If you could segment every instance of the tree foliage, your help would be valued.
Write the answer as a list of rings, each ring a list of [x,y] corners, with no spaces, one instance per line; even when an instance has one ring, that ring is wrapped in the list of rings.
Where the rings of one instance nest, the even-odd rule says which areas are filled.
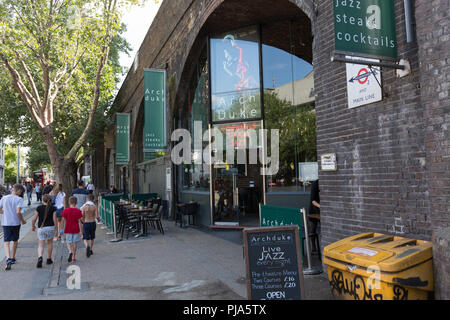
[[[124,29],[120,22],[120,15],[125,7],[139,2],[135,0],[0,0],[0,62],[3,67],[0,71],[0,111],[7,109],[3,122],[0,126],[0,135],[7,135],[14,138],[17,142],[34,146],[40,143],[36,140],[44,140],[50,160],[57,176],[60,180],[89,149],[95,142],[96,137],[92,133],[105,126],[105,118],[115,92],[119,76],[122,70],[118,62],[118,56],[121,51],[129,49],[128,45],[120,36],[120,31]]]
[[[309,105],[293,106],[288,101],[280,99],[275,92],[265,92],[264,97],[265,125],[267,129],[279,129],[280,144],[279,146],[280,168],[276,178],[279,179],[284,179],[286,184],[291,184],[295,174],[295,166],[298,166],[298,162],[316,161],[317,157],[315,113],[313,106]],[[270,147],[270,134],[268,137]]]
[[[17,169],[16,164],[17,158],[16,149],[10,145],[6,145],[5,148],[5,178],[4,180],[5,184],[10,183],[12,184],[16,182],[16,177]]]

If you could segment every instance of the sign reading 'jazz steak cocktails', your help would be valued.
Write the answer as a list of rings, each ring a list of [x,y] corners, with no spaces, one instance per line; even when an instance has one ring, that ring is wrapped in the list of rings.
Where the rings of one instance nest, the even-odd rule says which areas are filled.
[[[339,52],[351,53],[359,56],[363,56],[379,58],[397,59],[397,46],[395,21],[394,0],[333,0],[334,12],[335,40],[335,50]]]

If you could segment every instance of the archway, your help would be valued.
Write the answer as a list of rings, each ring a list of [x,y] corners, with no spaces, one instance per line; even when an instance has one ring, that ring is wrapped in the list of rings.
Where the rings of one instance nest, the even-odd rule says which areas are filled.
[[[291,120],[296,120],[300,109],[306,106],[310,108],[302,116],[314,113],[314,80],[311,67],[313,42],[311,21],[298,5],[302,2],[258,0],[254,1],[222,1],[204,21],[187,57],[181,74],[176,97],[175,127],[188,129],[194,137],[194,121],[202,121],[203,131],[209,126],[223,129],[249,126],[256,129],[268,127],[281,130],[282,148],[282,172],[267,179],[257,176],[260,167],[222,165],[213,167],[202,164],[182,165],[177,169],[178,201],[197,200],[203,207],[200,224],[213,225],[219,220],[240,225],[244,216],[252,215],[252,224],[257,220],[257,203],[284,204],[289,203],[293,206],[306,206],[309,198],[300,182],[299,169],[300,163],[316,161],[316,154],[307,156],[299,144],[298,123],[288,124]],[[231,113],[215,113],[214,99],[219,97],[227,109],[238,108],[233,106],[238,100],[257,104],[259,109],[254,112],[250,110]],[[245,89],[250,78],[253,78],[252,96],[230,93],[234,88]],[[229,80],[228,76],[235,79],[227,88],[223,84]],[[315,126],[313,126],[313,138],[308,137],[315,146]],[[194,158],[203,153],[194,149]],[[208,145],[208,141],[203,143],[202,148]],[[315,116],[307,119],[314,122]],[[213,86],[224,86],[219,90]],[[224,65],[229,63],[229,69]],[[298,196],[303,191],[303,197]]]

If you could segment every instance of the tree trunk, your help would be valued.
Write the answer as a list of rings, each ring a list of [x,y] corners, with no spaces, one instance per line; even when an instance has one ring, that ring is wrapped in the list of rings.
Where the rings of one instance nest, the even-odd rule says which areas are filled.
[[[77,167],[74,161],[62,161],[60,162],[57,170],[55,170],[55,174],[57,178],[58,183],[61,183],[63,187],[63,191],[66,195],[66,199],[65,204],[68,208],[68,201],[69,197],[72,192],[77,186],[77,175],[76,173]]]

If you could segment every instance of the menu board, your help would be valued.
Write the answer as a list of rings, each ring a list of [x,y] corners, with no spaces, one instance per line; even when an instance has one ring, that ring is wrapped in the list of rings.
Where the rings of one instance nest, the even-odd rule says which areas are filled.
[[[284,227],[268,227],[244,229],[243,233],[244,237],[244,254],[246,265],[247,292],[249,300],[301,300],[303,297],[303,275],[300,252],[299,237],[298,226],[286,226]]]

